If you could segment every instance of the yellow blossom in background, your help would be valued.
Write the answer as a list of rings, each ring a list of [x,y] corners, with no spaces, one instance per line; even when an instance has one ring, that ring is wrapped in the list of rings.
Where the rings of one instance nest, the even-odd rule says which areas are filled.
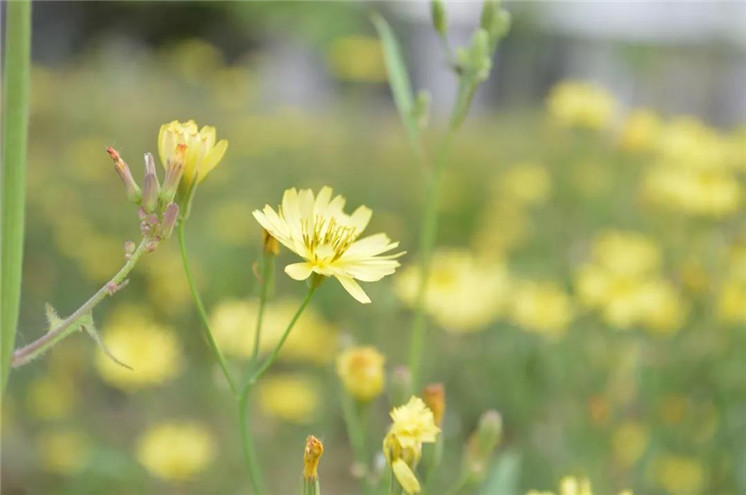
[[[255,219],[277,240],[305,261],[286,266],[285,272],[294,280],[306,280],[313,273],[327,277],[335,277],[350,295],[362,303],[370,303],[370,299],[356,281],[373,282],[393,273],[400,264],[394,259],[405,253],[382,256],[382,254],[398,247],[398,242],[392,242],[383,232],[359,239],[369,222],[373,212],[368,207],[360,206],[350,216],[344,212],[345,199],[341,196],[332,197],[332,189],[324,186],[316,197],[310,189],[297,191],[293,188],[285,191],[281,205],[276,213],[269,205],[262,211],[254,211]]]
[[[184,481],[203,471],[213,459],[216,453],[214,441],[209,431],[200,424],[188,422],[165,422],[152,427],[143,434],[138,441],[137,448],[137,457],[139,461],[152,475],[167,481]]]
[[[59,474],[69,475],[81,470],[90,459],[90,444],[86,437],[78,431],[69,429],[60,429],[42,434],[37,440],[36,445],[41,465],[45,470]]]
[[[50,374],[34,379],[28,387],[26,399],[28,408],[33,415],[39,419],[48,420],[60,419],[70,415],[74,408],[78,398],[77,388],[73,382],[66,375],[58,374]]]
[[[322,396],[321,390],[317,381],[309,376],[298,374],[278,374],[265,377],[257,384],[257,398],[262,411],[267,415],[292,423],[304,424],[312,421],[320,409]]]
[[[158,138],[158,152],[163,168],[167,167],[169,162],[175,159],[178,145],[187,145],[184,157],[184,171],[180,185],[180,191],[187,191],[196,178],[200,183],[220,161],[226,152],[228,142],[224,139],[216,142],[216,129],[211,126],[203,126],[200,130],[194,121],[190,120],[184,123],[175,120],[160,127]]]
[[[212,75],[222,67],[224,63],[223,57],[220,51],[213,45],[203,39],[195,38],[183,40],[163,53],[163,62],[172,68],[173,72],[177,74],[185,80],[194,83],[199,83]]]
[[[622,274],[635,276],[645,274],[659,267],[661,260],[661,253],[656,244],[649,238],[641,234],[634,232],[609,230],[601,233],[594,240],[592,246],[592,256],[604,269]]]
[[[364,82],[381,82],[386,81],[386,72],[380,42],[376,37],[356,36],[350,36],[337,39],[333,41],[327,52],[328,63],[335,76],[341,79]]]
[[[501,261],[480,259],[465,249],[440,249],[433,254],[430,279],[428,283],[426,301],[426,311],[446,330],[457,333],[478,331],[483,329],[501,315],[508,295],[509,285],[508,270]],[[395,291],[404,302],[413,307],[416,302],[419,280],[419,265],[413,264],[406,267],[395,280]]]
[[[497,190],[495,194],[502,198],[510,198],[522,205],[527,206],[531,206],[544,203],[548,198],[551,192],[551,178],[548,171],[545,167],[531,163],[514,165],[502,174],[499,178]]]
[[[731,141],[714,129],[708,126],[698,119],[693,117],[683,116],[671,120],[662,127],[658,142],[657,153],[660,161],[680,169],[718,170],[731,169],[736,165],[736,158]]]
[[[177,314],[192,304],[191,295],[183,273],[183,266],[175,243],[165,243],[160,245],[158,249],[141,260],[143,274],[146,278],[147,290],[150,299],[157,302],[159,308],[171,315]]]
[[[561,479],[560,482],[560,488],[558,492],[530,490],[526,495],[593,495],[592,487],[590,481],[586,478],[577,478],[568,476]],[[632,495],[632,492],[626,490],[618,494],[620,495]]]
[[[662,125],[660,117],[654,111],[649,109],[640,108],[632,111],[627,115],[623,124],[619,138],[619,142],[622,149],[633,152],[638,152],[649,151],[655,148],[659,140]]]
[[[677,455],[667,455],[655,460],[652,467],[655,481],[660,487],[672,494],[681,495],[702,493],[701,489],[705,480],[705,471],[700,461],[692,457]]]
[[[548,282],[522,281],[517,283],[511,292],[510,301],[510,317],[512,322],[527,331],[539,333],[544,335],[557,337],[564,334],[573,317],[574,313],[571,300],[568,294],[554,283]]]
[[[609,127],[614,119],[617,106],[617,102],[609,91],[602,87],[591,83],[578,81],[564,81],[554,86],[549,93],[547,100],[548,112],[552,118],[564,125],[595,130],[602,129]]]
[[[227,300],[217,304],[210,317],[211,327],[218,346],[228,355],[245,358],[251,358],[254,344],[258,309],[258,300]],[[307,362],[318,364],[330,363],[336,353],[337,341],[334,328],[312,307],[307,307],[296,323],[293,331],[288,337],[279,355],[280,360]],[[277,345],[299,305],[299,301],[291,299],[280,299],[266,303],[263,321],[259,351],[261,356],[273,350]]]
[[[524,244],[534,231],[534,223],[524,205],[511,198],[504,198],[500,195],[496,195],[486,206],[482,215],[477,232],[472,243],[476,252],[482,257],[499,257],[503,253],[510,251]]]
[[[436,437],[440,430],[435,424],[433,413],[419,397],[412,396],[408,403],[402,406],[394,408],[390,413],[393,423],[390,428],[389,433],[395,436],[402,448],[413,448],[424,443],[430,443],[435,442]]]
[[[373,347],[351,347],[343,351],[337,358],[336,371],[346,390],[355,399],[362,402],[370,401],[380,395],[384,386],[384,367],[385,357]]]
[[[172,379],[181,371],[182,359],[181,348],[175,335],[172,330],[154,321],[136,308],[123,306],[103,325],[102,338],[107,348],[116,358],[132,368],[131,370],[115,362],[101,350],[97,351],[95,362],[96,369],[104,381],[110,385],[123,390],[129,391],[161,384]]]
[[[642,423],[638,421],[626,421],[617,426],[612,433],[611,442],[612,452],[616,460],[623,466],[627,468],[634,466],[640,460],[648,446],[649,440],[648,428]]]
[[[746,282],[735,279],[728,279],[722,286],[719,292],[717,307],[717,315],[722,322],[732,324],[739,324],[746,323]]]

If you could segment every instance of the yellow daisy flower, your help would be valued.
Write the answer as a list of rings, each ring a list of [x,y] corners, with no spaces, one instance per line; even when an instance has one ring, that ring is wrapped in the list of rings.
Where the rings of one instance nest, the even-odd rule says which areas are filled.
[[[186,148],[184,158],[184,170],[181,183],[184,190],[188,190],[196,176],[198,183],[202,181],[224,156],[228,145],[227,139],[216,142],[216,129],[211,126],[203,126],[200,130],[193,120],[183,123],[175,120],[160,127],[158,138],[158,151],[162,166],[167,167],[169,160],[174,160],[177,150],[177,145],[184,144]]]
[[[419,397],[412,396],[407,404],[393,409],[390,414],[393,421],[390,431],[391,434],[395,435],[401,447],[405,449],[427,443],[435,442],[436,437],[440,430],[435,424],[433,413]]]
[[[324,186],[316,197],[310,189],[297,191],[294,187],[285,191],[281,205],[276,213],[268,204],[263,211],[254,210],[254,216],[261,225],[282,244],[306,261],[286,266],[285,271],[294,280],[305,280],[314,273],[327,277],[333,276],[338,279],[347,292],[361,303],[370,303],[370,299],[355,279],[367,282],[377,281],[393,273],[400,264],[394,259],[405,253],[381,256],[381,254],[396,248],[399,244],[390,240],[387,235],[381,233],[358,239],[371,218],[372,210],[361,205],[350,216],[342,211],[346,200],[341,196],[332,197],[332,189]]]

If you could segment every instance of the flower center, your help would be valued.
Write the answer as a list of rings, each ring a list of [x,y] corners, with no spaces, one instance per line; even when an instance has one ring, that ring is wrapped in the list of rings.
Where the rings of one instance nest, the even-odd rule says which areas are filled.
[[[309,228],[309,219],[303,219],[303,239],[304,243],[310,252],[314,253],[315,260],[334,261],[340,257],[358,237],[358,233],[356,228],[352,226],[344,225],[337,223],[336,217],[324,218],[317,214],[312,227],[313,228]]]

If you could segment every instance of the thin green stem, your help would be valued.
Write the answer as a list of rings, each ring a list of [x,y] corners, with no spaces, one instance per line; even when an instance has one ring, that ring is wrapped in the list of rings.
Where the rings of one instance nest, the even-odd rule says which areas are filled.
[[[289,323],[279,342],[260,367],[253,372],[241,390],[239,401],[239,411],[243,448],[247,463],[249,468],[254,495],[259,495],[264,492],[261,476],[254,449],[254,443],[250,425],[250,418],[249,401],[251,392],[255,384],[269,369],[276,360],[282,348],[292,329],[309,303],[318,285],[313,278],[309,289],[303,301]]]
[[[2,112],[2,162],[0,174],[1,198],[0,214],[1,218],[0,249],[0,395],[4,391],[10,369],[15,340],[20,304],[23,255],[26,155],[27,147],[30,65],[31,15],[31,2],[27,0],[6,2],[6,30],[3,79]]]
[[[181,256],[184,270],[192,297],[194,301],[200,318],[202,323],[202,332],[227,381],[233,394],[238,395],[239,391],[238,387],[229,370],[227,364],[223,355],[214,339],[209,323],[208,317],[204,305],[198,292],[192,275],[188,259],[185,242],[184,223],[183,218],[179,223],[177,230]]]
[[[274,272],[275,256],[270,252],[265,252],[262,257],[262,264],[260,294],[259,303],[252,356],[250,363],[252,366],[258,360],[261,338],[261,333],[265,307],[268,294]]]
[[[103,286],[89,299],[69,316],[55,327],[33,342],[14,351],[12,355],[12,367],[19,367],[28,363],[46,352],[63,339],[81,327],[77,324],[82,318],[90,313],[101,301],[121,288],[127,276],[135,266],[141,257],[147,250],[150,240],[146,238],[142,240],[123,266],[112,279]]]
[[[340,394],[341,402],[345,424],[352,448],[356,464],[362,468],[361,485],[364,493],[370,493],[370,484],[368,476],[369,462],[366,444],[366,436],[365,421],[363,417],[364,411],[362,408],[368,408],[368,404],[357,403],[345,390],[340,390]]]

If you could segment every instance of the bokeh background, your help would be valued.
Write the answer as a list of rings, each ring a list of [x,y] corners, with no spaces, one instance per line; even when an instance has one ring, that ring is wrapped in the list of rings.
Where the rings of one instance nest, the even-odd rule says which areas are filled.
[[[426,359],[426,377],[446,384],[448,409],[444,430],[447,452],[439,483],[446,487],[458,473],[462,445],[484,409],[499,409],[505,425],[500,455],[520,459],[519,491],[554,488],[562,475],[589,476],[597,493],[733,495],[746,492],[746,221],[743,211],[746,164],[746,5],[737,3],[507,2],[514,22],[452,152],[443,191]],[[356,493],[334,367],[336,351],[353,342],[374,345],[386,355],[387,370],[406,362],[412,312],[410,307],[424,184],[396,114],[370,12],[381,11],[391,22],[403,46],[414,85],[433,94],[428,142],[438,143],[457,83],[430,24],[428,3],[246,2],[39,2],[35,4],[26,244],[19,345],[33,341],[46,327],[44,303],[67,315],[112,275],[123,262],[123,242],[138,238],[138,221],[104,150],[115,146],[140,176],[142,153],[155,150],[159,125],[177,119],[213,125],[230,144],[224,160],[200,187],[186,233],[192,260],[219,342],[237,370],[247,360],[258,286],[251,267],[259,256],[261,233],[250,211],[280,201],[284,188],[333,186],[354,207],[363,203],[374,210],[371,232],[385,231],[408,251],[398,274],[365,287],[374,303],[360,306],[335,283],[324,284],[271,374],[254,395],[254,423],[263,465],[275,493],[296,493],[306,434],[321,436],[327,448],[320,471],[324,493]],[[2,492],[9,494],[239,494],[250,490],[239,443],[235,406],[201,338],[174,239],[141,261],[125,290],[100,305],[94,316],[107,344],[134,372],[112,365],[83,334],[70,337],[44,358],[12,373],[2,416]],[[305,288],[279,272],[266,329],[270,336],[280,331]],[[454,2],[447,5],[454,43],[466,43],[479,17],[480,3]],[[388,420],[384,396],[374,404],[371,443],[378,446]],[[279,267],[294,258],[283,252]]]

